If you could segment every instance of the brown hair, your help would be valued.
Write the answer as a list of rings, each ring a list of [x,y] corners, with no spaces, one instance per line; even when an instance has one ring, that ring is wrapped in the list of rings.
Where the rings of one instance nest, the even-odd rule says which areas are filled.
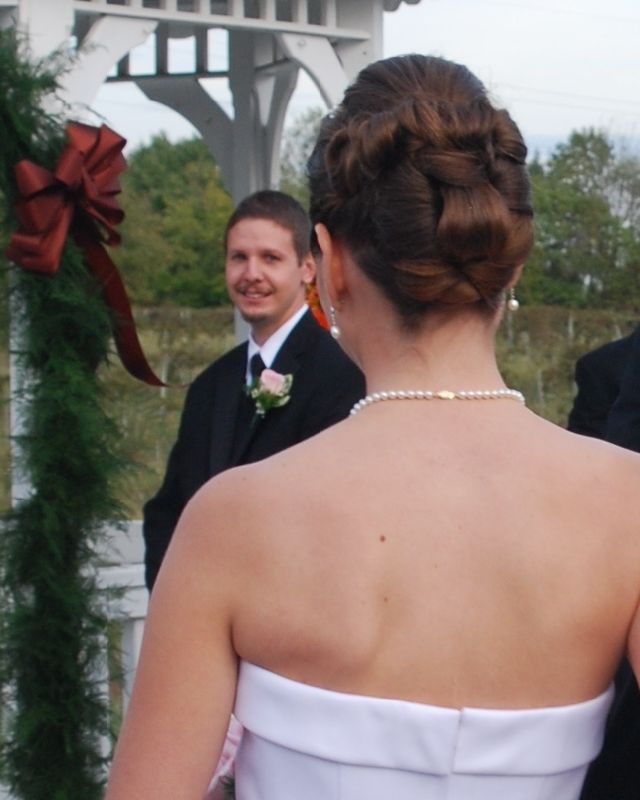
[[[244,219],[267,219],[290,231],[292,235],[294,248],[300,263],[309,252],[310,246],[310,233],[311,229],[309,217],[299,202],[289,195],[275,190],[261,190],[248,196],[241,201],[230,216],[224,231],[224,246],[226,250],[229,231],[239,222]]]
[[[494,307],[518,266],[525,262],[533,243],[533,218],[525,160],[527,151],[518,129],[506,111],[494,109],[481,82],[465,67],[436,57],[409,55],[379,61],[365,68],[347,90],[341,105],[324,119],[316,146],[308,162],[312,224],[323,222],[332,234],[347,244],[360,268],[383,289],[409,327],[416,325],[429,305],[481,302]]]

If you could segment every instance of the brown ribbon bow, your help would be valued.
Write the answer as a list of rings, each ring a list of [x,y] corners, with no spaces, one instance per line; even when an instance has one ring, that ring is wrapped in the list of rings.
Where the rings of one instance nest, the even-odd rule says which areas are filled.
[[[21,228],[11,237],[7,257],[25,269],[53,276],[57,272],[65,243],[69,232],[83,251],[89,268],[101,285],[105,300],[113,313],[113,335],[122,363],[131,375],[151,385],[165,386],[148,364],[137,335],[130,304],[122,278],[102,244],[117,245],[122,240],[115,228],[125,216],[115,197],[120,191],[119,175],[127,166],[121,151],[127,141],[103,124],[100,128],[71,122],[67,128],[68,142],[53,172],[27,160],[20,161],[14,168],[20,197],[15,206]]]

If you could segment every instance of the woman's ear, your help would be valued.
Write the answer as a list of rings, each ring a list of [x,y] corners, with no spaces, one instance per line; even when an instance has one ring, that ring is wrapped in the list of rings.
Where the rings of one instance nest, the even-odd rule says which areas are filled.
[[[346,288],[342,244],[332,236],[324,224],[319,223],[313,228],[322,254],[318,271],[319,279],[319,284],[324,290],[331,305],[338,309],[340,308],[340,300]]]
[[[329,231],[323,223],[319,223],[314,226],[315,239],[320,250],[320,259],[323,263],[331,259],[332,241]]]
[[[520,264],[520,265],[516,267],[513,274],[511,279],[505,288],[508,290],[514,288],[520,280],[524,266],[524,264]]]

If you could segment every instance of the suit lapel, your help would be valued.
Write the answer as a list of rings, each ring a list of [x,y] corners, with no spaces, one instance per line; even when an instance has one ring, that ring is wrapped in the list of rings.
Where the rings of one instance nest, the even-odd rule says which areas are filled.
[[[294,378],[291,391],[293,397],[296,391],[296,373],[310,338],[319,327],[308,310],[291,332],[279,350],[273,363],[270,368],[282,374],[293,374]],[[268,411],[265,417],[256,419],[253,424],[249,423],[243,431],[239,431],[238,436],[233,448],[233,465],[239,464],[245,455],[253,439],[259,430],[270,425],[269,413]]]
[[[256,415],[254,401],[245,395],[239,399],[238,406],[238,411],[235,424],[235,430],[230,455],[230,467],[238,465],[259,427],[264,424],[264,420]]]
[[[210,475],[214,475],[234,465],[233,453],[240,408],[242,403],[246,402],[244,392],[247,352],[248,345],[245,343],[236,350],[237,354],[229,365],[223,380],[224,384],[216,391],[212,409],[212,433],[210,453]]]
[[[294,374],[294,381],[291,392],[295,392],[295,374],[300,365],[304,352],[313,333],[317,332],[318,326],[308,310],[292,331],[277,354],[271,368],[282,374]]]

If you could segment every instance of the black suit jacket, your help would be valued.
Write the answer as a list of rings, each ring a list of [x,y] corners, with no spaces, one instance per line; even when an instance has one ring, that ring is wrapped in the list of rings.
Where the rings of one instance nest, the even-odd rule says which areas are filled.
[[[621,384],[619,393],[608,417],[605,430],[605,438],[609,441],[640,453],[640,325],[628,339],[629,343],[625,369]]]
[[[163,484],[158,492],[144,507],[143,531],[145,542],[145,576],[147,585],[151,590],[179,517],[188,500],[210,478],[228,468],[261,460],[314,435],[347,416],[352,405],[365,394],[364,376],[344,354],[328,333],[317,324],[311,313],[306,312],[280,349],[272,366],[275,371],[293,376],[290,400],[286,405],[268,411],[265,417],[252,424],[254,413],[253,402],[245,394],[245,374],[247,358],[247,343],[238,346],[213,363],[194,380],[187,393],[177,440],[171,452]]]
[[[590,424],[597,420],[598,430],[593,434],[619,445],[640,452],[640,326],[632,335],[607,345],[582,358],[583,369],[575,374],[586,405],[588,397],[594,400],[592,414],[584,413],[581,418]],[[625,659],[616,676],[616,696],[608,719],[602,751],[589,769],[580,800],[638,800],[640,796],[640,694],[635,676]]]
[[[631,335],[621,339],[610,342],[584,355],[575,364],[575,382],[578,390],[568,420],[568,429],[576,433],[604,439],[607,419],[618,396],[626,366],[631,355]]]

